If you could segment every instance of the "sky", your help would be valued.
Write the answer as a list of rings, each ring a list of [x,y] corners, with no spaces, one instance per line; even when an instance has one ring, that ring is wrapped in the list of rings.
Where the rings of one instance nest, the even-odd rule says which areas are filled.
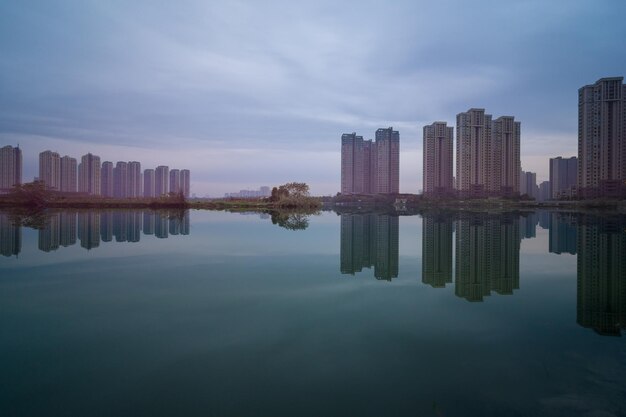
[[[370,140],[377,128],[392,126],[401,133],[400,191],[415,193],[422,189],[422,127],[435,121],[446,121],[454,127],[456,115],[473,107],[485,108],[492,116],[511,115],[522,123],[521,156],[523,170],[537,172],[538,182],[548,179],[548,158],[577,155],[577,90],[603,77],[626,75],[626,1],[620,0],[416,1],[305,1],[17,0],[1,0],[0,5],[0,146],[19,144],[23,150],[25,181],[38,175],[37,154],[47,149],[77,157],[91,151],[105,160],[140,160],[143,169],[160,165],[192,170],[192,194],[218,196],[231,192],[294,181],[308,182],[314,195],[334,195],[340,188],[340,134],[354,131]]]

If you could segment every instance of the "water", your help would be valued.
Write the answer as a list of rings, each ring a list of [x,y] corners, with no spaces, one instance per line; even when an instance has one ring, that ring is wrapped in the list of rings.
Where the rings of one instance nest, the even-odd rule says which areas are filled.
[[[626,221],[623,217],[580,215],[541,212],[519,215],[453,213],[419,216],[326,213],[311,218],[216,212],[80,211],[22,217],[0,213],[0,313],[0,416],[318,416],[323,415],[388,416],[626,416],[626,344],[620,335],[626,324]]]

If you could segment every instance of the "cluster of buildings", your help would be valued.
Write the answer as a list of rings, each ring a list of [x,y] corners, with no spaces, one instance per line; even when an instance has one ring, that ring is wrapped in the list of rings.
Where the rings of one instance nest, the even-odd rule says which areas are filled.
[[[79,162],[74,158],[66,155],[62,157],[56,152],[49,150],[39,153],[39,176],[35,179],[44,183],[49,190],[67,193],[80,193],[99,196],[122,198],[158,197],[172,193],[181,193],[188,198],[190,194],[190,170],[171,169],[167,166],[159,166],[155,169],[146,169],[142,171],[140,162],[134,161],[120,161],[114,164],[108,160],[101,163],[100,157],[89,153],[83,156]],[[14,186],[22,183],[22,153],[19,147],[6,146],[0,149],[0,190],[7,190]]]
[[[257,190],[240,190],[239,192],[227,193],[223,194],[225,198],[259,198],[270,197],[271,195],[270,186],[262,186]]]
[[[596,83],[579,88],[578,156],[567,158],[560,157],[551,158],[549,167],[550,179],[538,185],[535,173],[522,171],[520,155],[521,124],[512,116],[502,116],[495,119],[482,108],[472,108],[456,116],[456,130],[445,122],[435,122],[423,128],[423,195],[469,198],[529,196],[539,200],[607,197],[612,198],[626,197],[626,88],[621,77],[601,78]],[[366,140],[354,133],[341,135],[341,194],[397,194],[399,190],[399,133],[390,128],[376,131],[376,141]]]
[[[390,127],[378,129],[375,133],[375,140],[365,140],[355,133],[343,134],[341,140],[341,194],[399,194],[399,132]]]

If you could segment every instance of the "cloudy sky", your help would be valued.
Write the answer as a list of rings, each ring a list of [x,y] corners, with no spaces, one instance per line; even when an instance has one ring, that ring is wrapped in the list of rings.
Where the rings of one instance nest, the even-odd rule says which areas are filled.
[[[577,154],[577,89],[604,76],[626,76],[626,0],[414,1],[307,1],[7,0],[0,2],[0,145],[19,143],[24,150],[25,180],[37,175],[37,154],[46,148],[77,157],[91,150],[106,160],[140,160],[145,168],[162,164],[192,170],[192,193],[217,196],[227,192],[296,180],[309,182],[315,194],[334,194],[339,190],[341,133],[355,131],[370,139],[377,128],[392,126],[401,132],[401,192],[416,192],[421,188],[422,126],[438,119],[454,124],[456,114],[472,107],[483,107],[494,116],[513,115],[522,122],[522,168],[537,172],[539,180],[547,179],[548,157]]]

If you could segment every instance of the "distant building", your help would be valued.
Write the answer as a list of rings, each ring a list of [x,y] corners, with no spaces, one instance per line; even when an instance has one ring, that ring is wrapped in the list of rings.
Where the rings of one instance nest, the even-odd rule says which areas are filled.
[[[142,196],[142,183],[141,166],[140,162],[134,161],[130,161],[128,164],[128,179],[127,196],[131,198],[137,198]]]
[[[169,194],[169,166],[158,166],[155,171],[155,196],[158,197]]]
[[[539,196],[538,200],[541,201],[546,201],[550,199],[551,199],[551,185],[550,181],[543,181],[539,186]]]
[[[454,131],[453,127],[447,127],[446,122],[436,122],[423,128],[423,191],[425,195],[434,196],[450,195],[454,192],[453,177],[453,137]]]
[[[356,136],[356,132],[349,134],[343,134],[341,140],[341,194],[362,194],[364,189],[363,162],[363,136]]]
[[[9,189],[16,185],[22,184],[22,153],[19,147],[6,146],[1,148],[0,149],[0,189]]]
[[[585,198],[606,197],[618,197],[626,195],[626,87],[623,83],[623,77],[601,78],[594,84],[585,86],[579,89],[578,160],[578,191],[581,197]]]
[[[377,163],[376,169],[377,183],[376,194],[395,194],[399,193],[399,131],[394,131],[392,127],[388,128],[381,128],[376,131],[375,137],[376,141]]]
[[[180,187],[181,183],[180,170],[178,169],[172,169],[169,173],[169,192],[178,194],[181,190]]]
[[[520,138],[521,126],[520,122],[516,122],[512,116],[502,116],[493,121],[492,136],[492,145],[494,157],[493,163],[494,167],[493,172],[495,176],[494,191],[498,196],[515,196],[520,194],[520,181],[519,176],[521,168],[520,149]]]
[[[261,186],[258,190],[241,190],[238,192],[229,193],[225,193],[225,198],[259,198],[272,196],[269,187],[265,186]]]
[[[101,195],[101,181],[100,177],[101,173],[101,168],[100,157],[89,153],[82,157],[78,169],[78,184],[79,192],[86,193],[92,195]]]
[[[129,196],[128,189],[128,163],[123,161],[119,161],[113,169],[114,187],[113,193],[116,198],[126,198]]]
[[[144,184],[143,185],[143,196],[149,198],[155,197],[155,169],[144,169],[143,180]],[[154,232],[150,233],[153,234]]]
[[[77,160],[73,158],[66,155],[60,158],[60,190],[63,192],[77,192]]]
[[[61,176],[61,159],[59,153],[48,150],[39,154],[39,181],[43,182],[48,189],[58,191],[60,190]]]
[[[550,195],[550,199],[558,199],[562,197],[571,197],[577,184],[578,172],[578,157],[563,158],[559,156],[555,158],[550,158],[549,170],[551,190]]]
[[[538,194],[538,189],[536,181],[536,173],[532,172],[526,172],[522,171],[520,175],[520,195],[527,195],[533,198],[537,198]]]
[[[101,195],[108,197],[114,197],[114,184],[113,167],[113,163],[109,161],[104,161],[101,166]]]
[[[180,171],[180,184],[181,190],[186,199],[190,197],[190,172],[187,168]],[[266,187],[261,187],[261,192],[263,196],[270,196],[270,191],[269,187],[265,186]]]

